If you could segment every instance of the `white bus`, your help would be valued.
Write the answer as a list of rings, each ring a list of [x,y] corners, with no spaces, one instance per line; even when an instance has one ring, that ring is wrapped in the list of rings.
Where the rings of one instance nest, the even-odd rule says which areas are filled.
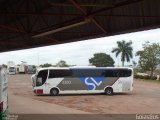
[[[133,90],[133,70],[130,68],[125,68],[105,67],[92,67],[78,68],[74,67],[72,68],[42,68],[37,71],[35,75],[32,76],[32,80],[33,90],[35,94],[40,95],[46,94],[55,95],[66,93],[104,93],[107,95],[112,95],[113,93],[124,92],[128,92]]]
[[[1,66],[0,67],[0,120],[2,120],[5,116],[7,112],[8,104],[8,95],[7,91],[8,87],[7,89],[8,85],[8,82],[6,76],[6,68],[5,68]]]
[[[8,71],[10,75],[15,75],[16,73],[16,67],[12,66],[8,68]]]

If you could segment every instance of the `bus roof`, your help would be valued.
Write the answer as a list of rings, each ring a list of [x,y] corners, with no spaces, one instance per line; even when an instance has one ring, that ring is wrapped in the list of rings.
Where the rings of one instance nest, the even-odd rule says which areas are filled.
[[[38,68],[38,71],[43,70],[47,70],[50,69],[48,70],[53,69],[69,69],[69,67],[47,67],[43,68]]]
[[[9,68],[15,68],[15,66],[9,66]]]
[[[88,66],[90,67],[84,66],[86,67],[49,67],[43,68],[39,68],[38,71],[45,70],[58,69],[65,69],[65,70],[69,69],[67,70],[71,69],[75,70],[76,69],[93,69],[91,70],[96,69],[131,69],[132,71],[132,68],[128,67],[92,67]]]
[[[75,69],[85,69],[98,70],[96,69],[100,70],[111,69],[131,69],[133,68],[125,67],[87,67],[75,68],[71,68],[73,67],[69,68],[74,70]]]

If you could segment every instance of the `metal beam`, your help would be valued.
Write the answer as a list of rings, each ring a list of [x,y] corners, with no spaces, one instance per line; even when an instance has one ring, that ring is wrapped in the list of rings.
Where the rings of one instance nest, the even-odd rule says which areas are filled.
[[[105,12],[105,11],[117,8],[128,5],[139,2],[144,1],[142,0],[125,0],[127,1],[120,2],[116,4],[112,7],[108,8],[103,8],[98,10],[91,13],[89,14],[92,15],[96,15],[98,13]]]
[[[110,8],[106,8],[100,9],[96,11],[90,13],[85,16],[88,17],[93,15],[100,16],[102,16],[100,15],[96,15],[98,14],[105,11],[113,9],[127,5],[129,5],[133,3],[136,3],[141,1],[143,0],[126,0],[126,1],[115,4],[114,7]],[[44,28],[37,31],[42,32],[48,31],[48,29],[52,29],[56,27],[57,26],[62,26],[64,24],[68,24],[68,25],[73,23],[73,22],[81,20],[81,19],[85,17],[81,15],[80,17],[78,13],[78,17],[62,22],[64,23],[60,23],[53,25],[51,25],[50,28]],[[46,15],[49,14],[48,15],[53,13],[47,13],[46,14]],[[61,15],[59,13],[57,14],[53,14],[56,15]],[[70,14],[72,16],[77,14]],[[68,14],[62,14],[65,15],[70,15]],[[38,32],[36,31],[34,32],[32,33],[34,33]],[[45,12],[44,14],[42,15],[45,15]],[[103,16],[105,16],[105,15],[101,15]]]
[[[122,18],[128,18],[126,19],[131,18],[135,19],[133,18],[138,19],[136,18],[142,19],[140,18],[149,19],[160,19],[160,16],[150,16],[142,15],[144,16],[140,15],[108,15],[104,14],[101,14],[97,15],[94,16],[98,17],[109,17]]]
[[[102,34],[99,32],[60,32],[60,34],[81,34],[88,35],[86,34],[92,35],[90,34],[97,35]]]
[[[93,16],[89,16],[88,18],[102,31],[106,34],[107,32],[95,19]],[[69,0],[73,5],[85,15],[87,15],[87,12],[77,3],[73,0]]]
[[[11,14],[11,16],[15,15],[16,16],[79,16],[82,14],[78,14],[66,13],[57,13],[45,12],[41,13],[43,12],[39,13],[41,12],[18,12],[18,11],[10,13],[11,12],[5,11],[0,11],[0,15],[6,16],[10,16]]]
[[[5,45],[5,46],[10,45],[21,46],[25,46],[25,44],[21,42],[17,42],[10,40],[9,41],[1,39],[0,42],[1,45]],[[8,45],[6,45],[6,44],[7,44]],[[2,47],[3,46],[1,46],[1,47]]]
[[[34,38],[44,37],[45,36],[58,32],[71,28],[83,25],[90,22],[87,18],[85,21],[83,21],[76,23],[66,26],[52,30],[45,32],[32,36]]]
[[[62,13],[48,13],[44,12],[46,13],[38,12],[34,12],[36,13],[30,12],[19,12],[15,11],[17,12],[12,12],[12,15],[23,16],[79,16],[82,14],[76,14]],[[129,4],[139,2],[144,0],[131,0],[127,1],[129,0],[119,3],[115,4],[114,6],[110,8],[106,8],[100,9],[89,14],[89,15],[102,16],[110,16],[108,15],[95,15],[101,12],[103,12],[107,10],[114,9],[112,8],[117,8],[122,6],[129,5]],[[0,15],[7,15],[7,16],[11,14],[10,12],[6,11],[0,11]],[[160,16],[147,16],[150,18],[155,18]]]
[[[83,21],[84,21],[84,17],[83,20],[81,17],[78,17],[68,20],[62,22],[57,24],[51,25],[49,26],[51,27],[48,27],[40,29],[37,30],[32,32],[33,34],[37,34],[48,31],[52,29],[58,28],[61,27],[70,25],[76,23]]]
[[[79,4],[80,6],[85,7],[113,7],[115,5],[107,4]],[[49,3],[53,6],[63,7],[61,6],[65,7],[74,7],[72,6],[74,5],[70,4],[56,3]]]
[[[9,25],[0,24],[0,28],[7,29],[11,31],[19,32],[21,33],[25,33],[27,32],[20,30],[18,27],[18,29],[14,27],[8,26]]]
[[[0,11],[0,15],[4,15],[9,16],[9,15],[13,16],[13,15],[16,16],[36,16],[34,17],[39,16],[79,16],[82,14],[74,14],[70,13],[72,14],[68,13],[45,13],[47,12],[43,13],[35,13],[31,12],[33,13],[25,12],[12,12],[12,15],[8,12],[4,12]],[[115,17],[120,18],[118,17],[129,18],[138,18],[153,19],[160,19],[160,16],[153,16],[139,15],[126,15],[128,14],[124,15],[122,15],[118,14],[120,15],[116,14],[114,15],[100,14],[96,15],[98,14],[93,15],[96,17]]]

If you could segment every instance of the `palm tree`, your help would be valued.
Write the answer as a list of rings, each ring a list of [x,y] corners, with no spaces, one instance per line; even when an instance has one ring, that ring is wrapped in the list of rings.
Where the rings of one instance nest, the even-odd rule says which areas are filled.
[[[132,41],[126,42],[123,40],[121,41],[117,41],[117,46],[118,44],[117,48],[113,48],[112,53],[116,52],[116,58],[121,52],[121,56],[122,66],[124,66],[124,63],[127,59],[127,63],[128,62],[131,60],[129,59],[133,57],[132,53],[133,49],[131,45],[132,45]]]

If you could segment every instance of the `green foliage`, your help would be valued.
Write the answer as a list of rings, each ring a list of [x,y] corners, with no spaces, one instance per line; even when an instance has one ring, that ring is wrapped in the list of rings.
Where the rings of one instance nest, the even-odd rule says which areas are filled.
[[[144,79],[151,79],[151,77],[147,75],[148,76],[144,76]]]
[[[143,73],[147,72],[139,68],[133,68],[135,76],[139,71],[139,73]]]
[[[152,77],[148,75],[144,76],[140,75],[134,75],[134,78],[139,79],[152,80],[157,80],[157,77],[156,76],[152,76]]]
[[[135,75],[139,72],[139,69],[138,68],[134,68],[133,70]]]
[[[153,80],[157,80],[157,77],[156,76],[152,76],[151,79]]]
[[[137,64],[138,63],[133,60],[132,63],[134,68],[135,67],[136,67]]]
[[[30,65],[34,68],[36,68],[36,66],[34,65]]]
[[[45,67],[51,67],[52,65],[53,64],[46,63],[42,65],[39,65],[44,68]]]
[[[145,80],[151,79],[151,77],[147,75],[147,76],[138,75],[134,75],[134,78],[139,79],[147,79]]]
[[[112,60],[111,56],[104,53],[96,53],[93,55],[95,56],[89,59],[89,63],[96,66],[97,67],[110,67],[114,66],[114,62],[115,63],[113,59]]]
[[[132,45],[132,41],[126,42],[123,40],[121,41],[117,41],[117,48],[113,48],[112,53],[116,53],[116,58],[120,53],[121,55],[122,66],[124,66],[124,62],[127,61],[128,62],[131,60],[129,59],[133,57],[133,52],[132,54],[133,49],[131,45]]]
[[[33,73],[36,73],[36,66],[35,65],[31,65],[33,66]]]
[[[136,55],[141,57],[139,59],[139,64],[141,68],[145,71],[151,71],[150,77],[151,75],[151,77],[153,76],[153,72],[154,72],[158,64],[160,64],[160,44],[158,43],[149,44],[149,42],[145,42],[147,43],[143,44],[143,50],[137,52]]]
[[[7,68],[7,65],[6,64],[2,64],[3,67]]]
[[[69,67],[69,65],[65,62],[67,61],[61,60],[54,66],[59,67]]]

